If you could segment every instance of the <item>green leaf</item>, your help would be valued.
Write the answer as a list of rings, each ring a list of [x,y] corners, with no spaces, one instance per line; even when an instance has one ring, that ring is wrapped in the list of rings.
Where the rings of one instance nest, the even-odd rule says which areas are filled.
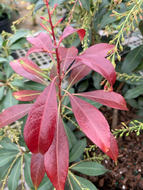
[[[88,80],[87,80],[83,82],[78,86],[78,93],[86,91],[86,89],[87,89],[89,85]]]
[[[8,182],[8,186],[9,190],[16,190],[17,188],[21,173],[21,158],[18,158],[15,164],[14,165],[14,166],[11,171]]]
[[[12,85],[17,87],[24,88],[24,82],[22,80],[16,79],[14,81],[10,82]]]
[[[23,49],[23,48],[19,43],[15,44],[14,44],[8,49],[13,50]]]
[[[1,86],[0,89],[0,101],[1,101],[4,95],[5,86]]]
[[[37,0],[25,0],[25,1],[35,4],[39,1]],[[24,0],[20,0],[22,1]]]
[[[7,61],[4,65],[4,69],[6,76],[7,79],[9,79],[9,78],[14,72],[9,63],[11,61],[13,61],[13,57],[12,56],[8,56],[7,59]]]
[[[107,12],[103,17],[102,21],[101,21],[99,29],[105,28],[104,27],[108,24],[113,23],[116,19],[116,17],[110,17],[111,13],[112,15],[112,10],[111,10]]]
[[[85,134],[81,131],[75,131],[74,134],[76,137],[77,138],[85,137]]]
[[[102,80],[102,77],[99,73],[95,72],[94,71],[93,77],[93,81],[94,87],[98,90],[102,89],[101,88],[101,85],[100,84]]]
[[[4,148],[10,150],[17,150],[18,152],[19,148],[13,143],[12,143],[10,139],[5,137],[6,138],[4,138],[0,141],[0,145]]]
[[[35,90],[42,91],[47,87],[43,85],[32,81],[29,81],[24,83],[24,88],[28,90]]]
[[[74,161],[80,157],[84,151],[85,148],[87,144],[86,139],[85,138],[81,140],[77,142],[77,143],[71,150],[69,156],[69,162],[73,162]]]
[[[122,72],[126,73],[130,73],[131,72],[135,69],[137,68],[140,63],[142,58],[143,58],[143,45],[142,45],[140,46],[139,46],[131,51],[131,52],[128,53],[124,60],[121,68]]]
[[[125,99],[130,99],[135,98],[142,94],[143,94],[143,85],[139,86],[138,86],[134,88],[127,91],[124,96]]]
[[[84,178],[77,176],[73,174],[71,175],[69,175],[70,180],[73,187],[74,188],[69,188],[72,190],[72,189],[77,190],[84,190],[82,189],[89,190],[97,190],[97,188],[92,184],[94,183],[92,183],[88,180]]]
[[[69,98],[70,97],[66,96],[63,101],[62,104],[64,105],[68,105],[70,102]],[[74,93],[74,88],[70,88],[69,93],[72,93],[70,94]]]
[[[72,147],[76,144],[77,140],[74,134],[71,130],[67,125],[65,122],[63,122],[65,130],[68,140],[69,145],[69,149],[70,151]]]
[[[7,59],[0,57],[0,63],[7,62]]]
[[[140,107],[138,103],[135,99],[127,99],[126,102],[128,104],[132,107],[138,109],[140,109]]]
[[[62,2],[70,1],[68,0],[50,0],[49,3],[50,1],[50,6],[54,7],[54,6],[57,2],[58,5],[64,3]]]
[[[80,0],[81,3],[84,8],[88,11],[90,10],[90,1],[88,0]],[[79,4],[79,1],[76,3]]]
[[[45,6],[45,2],[44,4],[43,0],[39,0],[36,4],[34,10],[34,15],[35,13],[35,12],[44,6]]]
[[[49,188],[51,188],[53,186],[48,177],[47,178],[46,174],[38,188],[38,190],[49,190]]]
[[[34,188],[33,183],[31,177],[30,171],[30,167],[31,155],[27,153],[24,154],[25,161],[24,174],[25,180],[30,189]]]
[[[92,176],[96,176],[104,174],[107,170],[103,165],[96,162],[89,161],[87,162],[82,162],[78,164],[78,162],[75,166],[71,167],[71,168],[76,171],[80,172],[80,173]]]
[[[6,109],[14,105],[17,105],[18,104],[18,100],[15,99],[12,95],[13,91],[10,89],[8,89],[3,101],[4,110],[5,109]]]
[[[12,161],[9,162],[0,168],[0,181],[3,180],[7,173],[9,168],[10,168],[10,167],[12,163]]]
[[[0,80],[4,80],[5,78],[2,72],[0,70]]]
[[[9,44],[8,45],[10,46],[18,40],[23,37],[27,35],[29,31],[28,29],[21,29],[17,31],[14,35],[9,41]]]
[[[19,152],[20,151],[9,150],[2,148],[0,150],[0,167],[1,167],[6,164],[10,161],[14,159]]]

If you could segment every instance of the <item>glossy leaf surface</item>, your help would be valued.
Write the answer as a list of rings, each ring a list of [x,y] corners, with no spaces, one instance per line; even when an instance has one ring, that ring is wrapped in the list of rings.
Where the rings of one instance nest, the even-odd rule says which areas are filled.
[[[35,154],[32,154],[30,168],[31,174],[31,178],[33,182],[35,188],[38,188],[43,178],[45,173],[44,164],[44,155],[43,155],[39,153]]]
[[[78,52],[78,49],[77,48],[73,46],[74,47],[69,48],[61,47],[59,48],[59,52],[61,56],[61,60],[65,59],[65,60],[61,62],[61,69],[62,71],[66,71],[71,64],[74,60],[74,58],[72,59],[66,59],[66,57],[72,57],[77,56]]]
[[[68,36],[76,32],[78,33],[80,40],[81,41],[82,41],[85,35],[85,30],[83,29],[74,29],[73,27],[69,26],[67,26],[64,30],[62,36],[60,40],[61,41]]]
[[[69,96],[74,114],[77,121],[82,130],[90,140],[94,143],[102,150],[106,152],[107,152],[110,147],[110,133],[109,126],[106,120],[100,111],[96,108],[90,104],[70,94]]]
[[[82,55],[88,54],[97,55],[102,57],[106,57],[108,54],[107,55],[108,51],[110,51],[113,47],[114,49],[114,45],[110,45],[106,43],[101,43],[91,46],[82,53]]]
[[[89,162],[84,162],[78,163],[72,166],[74,167],[71,167],[72,169],[81,173],[91,176],[96,176],[104,174],[107,170],[103,165],[96,162],[88,161]]]
[[[39,83],[45,84],[45,80],[44,82],[43,78],[40,77],[40,78],[26,71],[22,66],[20,62],[20,60],[24,60],[26,58],[21,58],[10,62],[10,64],[13,70],[18,74],[26,78]],[[34,62],[33,63],[34,65]]]
[[[40,47],[42,51],[42,47],[47,50],[52,51],[52,41],[50,37],[47,33],[43,32],[39,33],[36,37],[28,37],[27,39],[32,45],[36,47],[35,49],[37,48],[39,49]],[[46,53],[51,57],[52,57],[54,56],[50,53]],[[29,55],[30,53],[30,49],[28,53]],[[32,47],[31,52],[33,49]]]
[[[80,93],[76,94],[76,95],[84,97],[94,101],[98,102],[102,104],[116,109],[127,110],[128,110],[126,104],[125,99],[119,94],[115,92],[106,92],[103,90],[97,90],[95,91],[88,92],[82,93]]]
[[[28,116],[27,121],[24,128],[24,138],[27,145],[30,151],[35,154],[40,152],[41,154],[45,154],[48,149],[52,143],[55,131],[56,122],[57,118],[57,101],[55,84],[55,80],[53,80],[49,86],[44,90],[33,105],[30,111]]]
[[[37,99],[42,92],[41,91],[31,90],[20,90],[22,91],[15,92],[12,94],[14,97],[16,99],[20,101],[29,101]]]
[[[128,90],[125,94],[124,97],[126,99],[130,99],[135,98],[142,94],[143,94],[143,85],[139,85],[141,86],[138,86]]]
[[[102,57],[95,55],[89,55],[91,54],[87,55],[86,54],[84,55],[80,55],[75,57],[75,60],[79,61],[79,62],[84,64],[100,74],[109,81],[109,82],[112,86],[114,84],[116,79],[116,75],[115,70],[112,64],[106,59]],[[75,64],[73,68],[77,66]]]
[[[0,128],[1,128],[12,123],[13,122],[21,118],[27,114],[28,114],[29,111],[32,105],[33,104],[18,104],[20,105],[15,105],[11,107],[10,107],[0,114]]]
[[[109,157],[115,161],[115,163],[117,163],[118,153],[118,146],[116,140],[113,135],[114,134],[110,133],[110,148],[108,152],[105,152]]]
[[[62,121],[60,116],[58,115],[56,130],[56,131],[53,142],[52,143],[49,149],[46,153],[44,157],[44,164],[46,173],[52,183],[57,190],[64,190],[64,188],[67,176],[69,163],[68,164],[69,158],[69,148],[68,141],[64,128]]]

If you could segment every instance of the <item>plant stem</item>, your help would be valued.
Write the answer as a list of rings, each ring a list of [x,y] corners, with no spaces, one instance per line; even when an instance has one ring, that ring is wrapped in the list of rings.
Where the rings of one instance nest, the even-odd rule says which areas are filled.
[[[56,50],[57,65],[57,72],[59,79],[58,87],[59,89],[59,94],[58,92],[59,97],[59,101],[61,101],[62,96],[61,95],[61,82],[62,82],[60,70],[60,60],[59,55],[58,48],[55,48]],[[54,42],[55,47],[57,45],[55,36],[54,27],[52,23],[52,22],[49,6],[49,2],[50,1],[46,0],[45,3],[47,7],[49,17],[49,21],[51,28],[53,38]]]

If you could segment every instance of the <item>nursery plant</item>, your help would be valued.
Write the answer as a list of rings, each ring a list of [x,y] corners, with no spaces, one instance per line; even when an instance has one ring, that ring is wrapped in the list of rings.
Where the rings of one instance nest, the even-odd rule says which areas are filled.
[[[110,130],[108,123],[101,112],[97,108],[86,101],[81,99],[81,97],[91,100],[116,109],[128,110],[124,98],[119,94],[113,91],[113,86],[116,80],[116,75],[115,70],[111,62],[105,58],[110,50],[111,53],[115,46],[104,43],[102,43],[91,46],[78,56],[78,49],[73,46],[69,48],[62,47],[60,43],[70,35],[76,32],[82,42],[85,35],[85,29],[75,29],[69,25],[64,30],[57,42],[55,35],[55,29],[60,23],[62,19],[53,24],[51,17],[57,5],[51,10],[49,4],[49,0],[44,1],[47,8],[49,18],[42,17],[40,18],[49,23],[51,27],[41,24],[47,33],[42,32],[35,37],[28,37],[27,39],[33,46],[28,50],[26,58],[23,57],[10,62],[10,66],[16,73],[45,87],[44,91],[37,90],[28,90],[26,89],[14,92],[13,95],[16,100],[25,102],[18,105],[14,105],[4,110],[0,115],[0,129],[24,117],[23,121],[26,120],[23,124],[24,128],[21,135],[20,141],[15,139],[17,146],[5,137],[4,129],[1,131],[3,139],[2,138],[0,153],[1,157],[0,166],[0,176],[3,180],[2,189],[4,186],[9,175],[8,185],[10,189],[16,189],[20,175],[23,182],[23,176],[22,172],[23,164],[23,160],[25,160],[25,165],[24,170],[25,180],[30,188],[39,189],[48,189],[52,187],[58,190],[64,190],[66,181],[70,189],[97,189],[93,184],[85,179],[75,175],[73,171],[77,171],[84,174],[96,176],[106,172],[105,168],[100,164],[95,162],[95,158],[87,159],[82,158],[78,160],[82,154],[86,145],[86,138],[81,137],[77,139],[74,134],[65,123],[68,120],[74,123],[88,138],[117,163],[118,149],[116,141]],[[71,87],[90,72],[92,69],[103,76],[103,83],[105,89],[82,93],[74,93]],[[53,62],[53,65],[49,75],[42,70],[32,61],[27,57],[31,54],[36,52],[43,52],[49,55]],[[70,74],[69,83],[66,89],[62,88],[63,80],[69,72]],[[76,122],[71,120],[70,115],[66,111],[73,112]],[[66,101],[70,102],[67,105]],[[23,183],[22,188],[24,189]],[[27,113],[28,117],[26,118]]]

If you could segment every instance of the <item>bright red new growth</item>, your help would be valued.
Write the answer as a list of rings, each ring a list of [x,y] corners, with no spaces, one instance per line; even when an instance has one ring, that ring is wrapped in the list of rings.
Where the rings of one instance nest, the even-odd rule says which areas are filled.
[[[43,178],[45,173],[44,162],[44,156],[42,154],[38,153],[39,154],[32,154],[31,161],[30,169],[31,173],[31,178],[33,182],[34,187],[37,189],[39,186]]]

